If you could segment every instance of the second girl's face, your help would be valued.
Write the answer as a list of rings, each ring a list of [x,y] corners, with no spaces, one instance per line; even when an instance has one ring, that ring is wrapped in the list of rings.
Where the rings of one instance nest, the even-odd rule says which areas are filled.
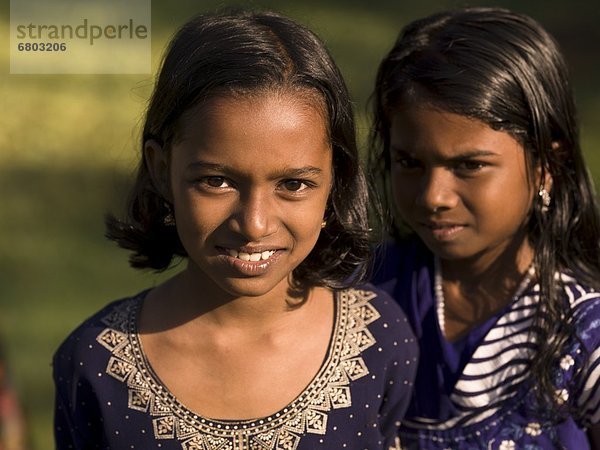
[[[512,244],[518,244],[525,241],[525,223],[533,198],[533,182],[528,175],[524,147],[507,133],[493,130],[485,123],[463,116],[427,107],[412,107],[393,114],[390,133],[391,177],[395,202],[403,219],[421,238],[430,249],[442,259],[455,260],[474,259],[490,263]]]
[[[327,134],[325,117],[313,100],[296,93],[215,98],[185,114],[178,135],[171,152],[170,177],[177,229],[184,247],[188,253],[191,267],[198,269],[198,275],[233,296],[259,296],[277,289],[287,290],[289,275],[310,253],[319,236],[332,181],[332,148]]]

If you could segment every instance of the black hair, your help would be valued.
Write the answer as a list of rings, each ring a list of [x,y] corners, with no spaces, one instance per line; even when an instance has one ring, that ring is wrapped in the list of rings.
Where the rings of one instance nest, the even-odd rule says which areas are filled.
[[[565,61],[556,42],[543,27],[530,17],[499,8],[468,8],[440,13],[409,23],[401,32],[393,48],[380,64],[373,98],[374,118],[369,159],[372,170],[381,175],[378,187],[387,207],[388,230],[397,237],[403,233],[401,221],[394,219],[389,188],[390,154],[390,115],[402,107],[413,105],[417,102],[484,122],[495,130],[507,132],[523,145],[530,174],[540,167],[543,180],[546,173],[552,177],[552,206],[545,212],[541,201],[535,199],[527,221],[529,238],[535,253],[534,263],[543,302],[536,315],[532,330],[537,332],[537,351],[530,369],[538,383],[541,405],[557,408],[552,372],[568,340],[574,337],[571,309],[555,273],[566,272],[591,288],[600,289],[600,222],[594,189],[581,152],[575,104]]]
[[[302,96],[322,111],[333,152],[332,158],[334,179],[325,216],[327,223],[311,253],[294,271],[293,278],[297,288],[318,285],[333,288],[344,287],[362,280],[371,254],[368,235],[367,198],[368,193],[357,150],[352,104],[343,78],[325,46],[315,34],[290,19],[273,12],[228,11],[197,16],[185,24],[175,35],[167,49],[146,114],[141,145],[142,151],[148,140],[154,140],[168,151],[177,133],[178,122],[186,111],[216,96],[249,96],[271,91],[295,93]],[[174,227],[164,223],[171,206],[153,183],[142,155],[124,220],[117,220],[112,214],[107,217],[107,237],[122,247],[133,251],[129,261],[133,267],[143,269],[166,270],[175,258],[188,256]]]

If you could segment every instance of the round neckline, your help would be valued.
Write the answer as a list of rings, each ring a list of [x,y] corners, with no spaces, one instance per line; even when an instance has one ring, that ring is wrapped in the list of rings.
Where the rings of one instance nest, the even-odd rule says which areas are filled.
[[[304,410],[307,403],[318,404],[320,395],[323,389],[330,381],[339,364],[346,331],[348,305],[342,298],[337,291],[333,291],[334,310],[333,315],[334,319],[326,353],[318,371],[304,389],[297,395],[295,399],[279,410],[267,416],[250,419],[230,419],[210,418],[194,411],[189,408],[174,395],[154,370],[144,351],[138,328],[139,316],[148,291],[139,296],[133,307],[127,323],[127,328],[132,348],[133,357],[140,373],[143,378],[142,383],[147,384],[158,401],[171,413],[176,415],[192,426],[216,434],[227,435],[235,433],[263,432],[290,422],[295,415]]]

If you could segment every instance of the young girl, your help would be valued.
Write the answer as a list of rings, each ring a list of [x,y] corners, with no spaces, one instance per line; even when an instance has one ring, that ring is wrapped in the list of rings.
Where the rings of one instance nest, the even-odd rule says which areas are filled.
[[[202,15],[183,26],[169,46],[147,113],[143,135],[143,156],[125,220],[108,219],[108,236],[134,253],[130,261],[135,268],[167,269],[175,255],[188,259],[184,270],[156,288],[111,304],[81,325],[61,346],[54,358],[54,376],[57,389],[55,431],[57,448],[148,449],[395,449],[398,422],[407,405],[416,363],[416,343],[401,311],[392,299],[368,287],[349,288],[362,278],[369,250],[365,182],[359,166],[351,104],[344,82],[322,43],[310,31],[274,13]]]
[[[403,307],[419,341],[421,353],[414,394],[401,430],[402,448],[453,449],[574,449],[600,448],[597,440],[600,417],[600,224],[591,182],[579,146],[575,110],[565,65],[555,41],[531,18],[500,9],[478,8],[441,13],[409,24],[379,68],[375,96],[374,162],[390,192],[390,207],[413,232],[407,240],[399,221],[391,224],[398,237],[396,247],[386,249],[377,279]]]

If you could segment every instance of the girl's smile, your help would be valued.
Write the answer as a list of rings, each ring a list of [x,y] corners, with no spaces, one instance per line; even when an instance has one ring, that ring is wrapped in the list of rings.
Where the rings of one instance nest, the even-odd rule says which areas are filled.
[[[224,249],[228,255],[236,259],[239,259],[243,261],[248,261],[257,262],[262,260],[266,260],[270,259],[277,250],[262,250],[252,249],[242,250],[238,250],[231,248],[224,248]]]
[[[280,256],[284,253],[285,249],[279,249],[263,250],[246,248],[243,250],[239,250],[231,248],[217,247],[218,250],[223,252],[222,256],[228,266],[239,272],[243,276],[255,276],[264,274],[276,263]]]

